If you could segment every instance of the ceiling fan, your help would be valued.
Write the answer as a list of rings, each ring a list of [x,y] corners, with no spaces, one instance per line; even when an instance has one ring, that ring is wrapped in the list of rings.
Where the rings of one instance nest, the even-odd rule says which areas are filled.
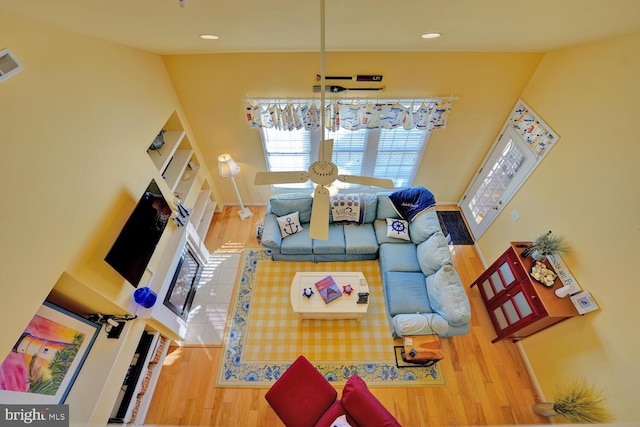
[[[337,180],[348,183],[388,188],[394,188],[393,180],[365,176],[345,175],[339,174],[337,165],[332,162],[333,140],[325,140],[325,74],[325,0],[321,0],[321,73],[320,77],[321,87],[321,126],[322,138],[319,150],[318,160],[312,163],[306,171],[266,172],[257,172],[254,183],[258,185],[265,185],[289,183],[302,183],[309,179],[316,185],[313,195],[313,201],[309,234],[311,238],[322,240],[328,240],[329,224],[330,196],[328,187]]]

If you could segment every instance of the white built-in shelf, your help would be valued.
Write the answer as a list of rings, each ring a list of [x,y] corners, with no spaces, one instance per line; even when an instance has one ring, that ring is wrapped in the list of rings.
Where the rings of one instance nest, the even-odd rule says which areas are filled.
[[[198,227],[203,215],[208,202],[210,202],[211,193],[212,193],[210,189],[202,189],[199,193],[197,198],[190,218],[190,222],[196,227]]]
[[[178,195],[183,202],[187,200],[188,195],[192,188],[198,174],[200,167],[196,166],[192,168],[188,166],[183,172],[180,179],[175,186],[173,190],[174,195]]]
[[[172,192],[174,192],[183,174],[192,155],[193,151],[192,149],[177,149],[174,154],[171,161],[163,173],[163,177],[171,189]]]
[[[158,170],[163,174],[168,165],[171,161],[182,140],[186,133],[182,130],[168,130],[163,136],[164,144],[160,149],[154,150],[147,150],[148,154]]]
[[[203,242],[207,234],[210,227],[211,222],[213,218],[215,210],[217,204],[213,201],[209,201],[209,202],[205,208],[203,215],[197,227],[197,233]]]

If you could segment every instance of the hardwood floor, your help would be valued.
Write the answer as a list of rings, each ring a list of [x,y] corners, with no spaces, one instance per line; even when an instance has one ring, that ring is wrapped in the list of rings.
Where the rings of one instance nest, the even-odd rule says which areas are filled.
[[[535,392],[516,345],[510,342],[490,343],[495,334],[477,289],[469,289],[469,285],[484,269],[474,246],[454,246],[452,252],[455,267],[463,282],[471,301],[472,315],[471,334],[441,340],[446,358],[441,362],[447,384],[441,387],[371,388],[372,392],[397,418],[404,427],[530,424],[547,424],[548,419],[533,414],[531,407],[535,402]],[[200,348],[184,348],[172,347],[162,370],[145,424],[208,426],[283,426],[264,398],[267,389],[248,389],[216,388],[215,384],[222,351],[222,347]],[[256,224],[264,217],[265,207],[250,207],[255,216],[243,222],[236,213],[238,207],[228,207],[215,215],[205,244],[212,252],[228,243],[242,243],[247,246],[259,246],[255,237]]]

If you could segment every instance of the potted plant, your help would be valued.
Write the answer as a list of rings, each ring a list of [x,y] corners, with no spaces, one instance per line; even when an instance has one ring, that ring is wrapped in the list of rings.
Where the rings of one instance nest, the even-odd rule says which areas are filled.
[[[567,247],[563,238],[559,236],[553,235],[551,231],[550,231],[539,236],[533,243],[532,247],[534,250],[532,254],[532,257],[537,260],[542,260],[548,255],[555,253],[559,253],[566,252]]]
[[[610,411],[605,408],[603,404],[605,399],[601,391],[595,389],[594,385],[589,383],[583,379],[576,379],[571,381],[557,391],[554,396],[552,402],[543,402],[534,404],[532,410],[538,415],[549,417],[558,415],[563,417],[572,423],[605,423],[613,420],[613,416]]]

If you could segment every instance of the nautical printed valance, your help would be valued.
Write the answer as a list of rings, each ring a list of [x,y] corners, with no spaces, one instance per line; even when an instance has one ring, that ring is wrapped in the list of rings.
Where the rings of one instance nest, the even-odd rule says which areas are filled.
[[[407,129],[429,130],[446,127],[447,117],[451,107],[451,98],[402,102],[398,100],[330,100],[326,102],[325,113],[325,123],[328,130],[335,131],[341,127],[348,130],[373,129],[379,128],[388,129],[402,128]],[[246,117],[251,127],[262,128],[274,128],[280,130],[317,130],[321,127],[320,104],[318,100],[301,101],[279,100],[270,101],[253,99],[245,99]]]

